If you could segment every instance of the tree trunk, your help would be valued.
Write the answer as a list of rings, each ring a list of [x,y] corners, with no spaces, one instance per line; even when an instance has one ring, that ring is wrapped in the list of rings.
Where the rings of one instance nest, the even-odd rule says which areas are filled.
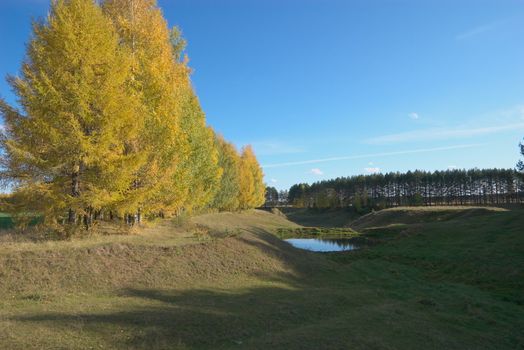
[[[79,190],[79,174],[78,170],[74,170],[71,176],[71,193],[72,197],[77,197],[80,195]],[[69,210],[68,220],[70,224],[74,224],[76,220],[76,215],[75,211],[71,208]]]

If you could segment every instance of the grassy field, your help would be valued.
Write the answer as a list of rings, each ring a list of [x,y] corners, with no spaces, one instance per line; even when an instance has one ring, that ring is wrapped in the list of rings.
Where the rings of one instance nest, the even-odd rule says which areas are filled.
[[[378,243],[360,251],[320,254],[297,250],[275,236],[278,230],[298,231],[299,226],[280,215],[257,211],[235,214],[211,214],[197,217],[185,224],[163,222],[132,235],[112,235],[89,237],[66,242],[29,243],[5,240],[0,249],[0,348],[11,349],[383,349],[518,349],[524,346],[524,211],[440,208],[430,211],[403,209],[373,213],[354,222],[361,235]],[[333,227],[332,222],[321,223],[318,214],[312,226]],[[336,225],[346,226],[349,221],[341,220]]]

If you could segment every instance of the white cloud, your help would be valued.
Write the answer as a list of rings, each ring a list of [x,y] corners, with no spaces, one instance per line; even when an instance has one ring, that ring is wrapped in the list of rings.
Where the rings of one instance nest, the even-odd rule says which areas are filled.
[[[375,173],[379,173],[381,169],[377,167],[368,167],[363,169],[368,173],[374,174]]]
[[[323,171],[322,171],[318,168],[314,168],[310,170],[310,174],[311,173],[315,175],[322,175],[324,174]]]
[[[459,168],[455,165],[450,165],[446,168],[449,170],[453,170]]]
[[[522,122],[493,126],[475,127],[441,128],[435,128],[409,131],[405,132],[375,137],[365,140],[365,143],[372,144],[387,144],[407,142],[420,141],[450,139],[456,138],[461,139],[476,136],[498,133],[506,131],[524,129],[524,123]]]
[[[414,112],[410,113],[407,115],[413,120],[418,120],[420,117],[418,113]]]
[[[441,147],[420,149],[415,149],[398,151],[378,153],[347,156],[325,158],[319,159],[307,160],[290,162],[269,164],[261,166],[264,168],[271,168],[292,166],[299,165],[312,164],[324,162],[338,161],[347,160],[367,158],[373,158],[389,156],[412,154],[421,153],[427,153],[451,150],[470,148],[478,147],[483,144],[463,144],[461,145],[454,145]]]
[[[369,163],[367,164],[371,166],[375,164],[373,162],[369,162]]]
[[[279,180],[273,178],[269,180],[273,183],[277,183],[278,181]]]

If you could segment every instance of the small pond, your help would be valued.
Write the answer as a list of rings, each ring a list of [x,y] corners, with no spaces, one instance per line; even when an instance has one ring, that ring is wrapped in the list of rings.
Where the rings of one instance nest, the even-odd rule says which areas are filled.
[[[336,238],[332,239],[326,238],[291,238],[284,240],[297,248],[311,251],[320,252],[326,252],[347,251],[354,250],[359,248],[359,246],[353,243],[350,239],[344,238]]]

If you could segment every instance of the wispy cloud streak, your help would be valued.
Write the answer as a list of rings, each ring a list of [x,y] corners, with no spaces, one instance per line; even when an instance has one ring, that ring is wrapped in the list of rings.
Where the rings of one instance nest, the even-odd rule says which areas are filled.
[[[401,155],[421,153],[427,153],[451,150],[470,148],[478,147],[483,144],[464,144],[460,145],[457,145],[441,147],[399,151],[357,155],[346,156],[325,158],[319,159],[290,162],[263,165],[263,168],[272,168],[292,166],[298,165],[313,164],[317,163],[337,161],[357,159],[377,157],[383,157]]]
[[[400,133],[375,137],[366,140],[365,143],[372,144],[389,144],[396,143],[417,141],[438,140],[456,138],[461,138],[477,136],[491,134],[511,130],[515,130],[524,129],[524,122],[512,123],[503,125],[483,127],[471,128],[461,127],[463,128],[445,128],[417,130]]]
[[[505,22],[507,22],[507,20],[500,20],[487,24],[478,26],[469,30],[459,34],[456,36],[456,40],[466,40],[477,36],[495,29]]]
[[[254,149],[257,155],[272,155],[291,154],[300,153],[304,151],[302,148],[284,142],[278,141],[271,140],[267,141],[252,142],[251,144]]]

